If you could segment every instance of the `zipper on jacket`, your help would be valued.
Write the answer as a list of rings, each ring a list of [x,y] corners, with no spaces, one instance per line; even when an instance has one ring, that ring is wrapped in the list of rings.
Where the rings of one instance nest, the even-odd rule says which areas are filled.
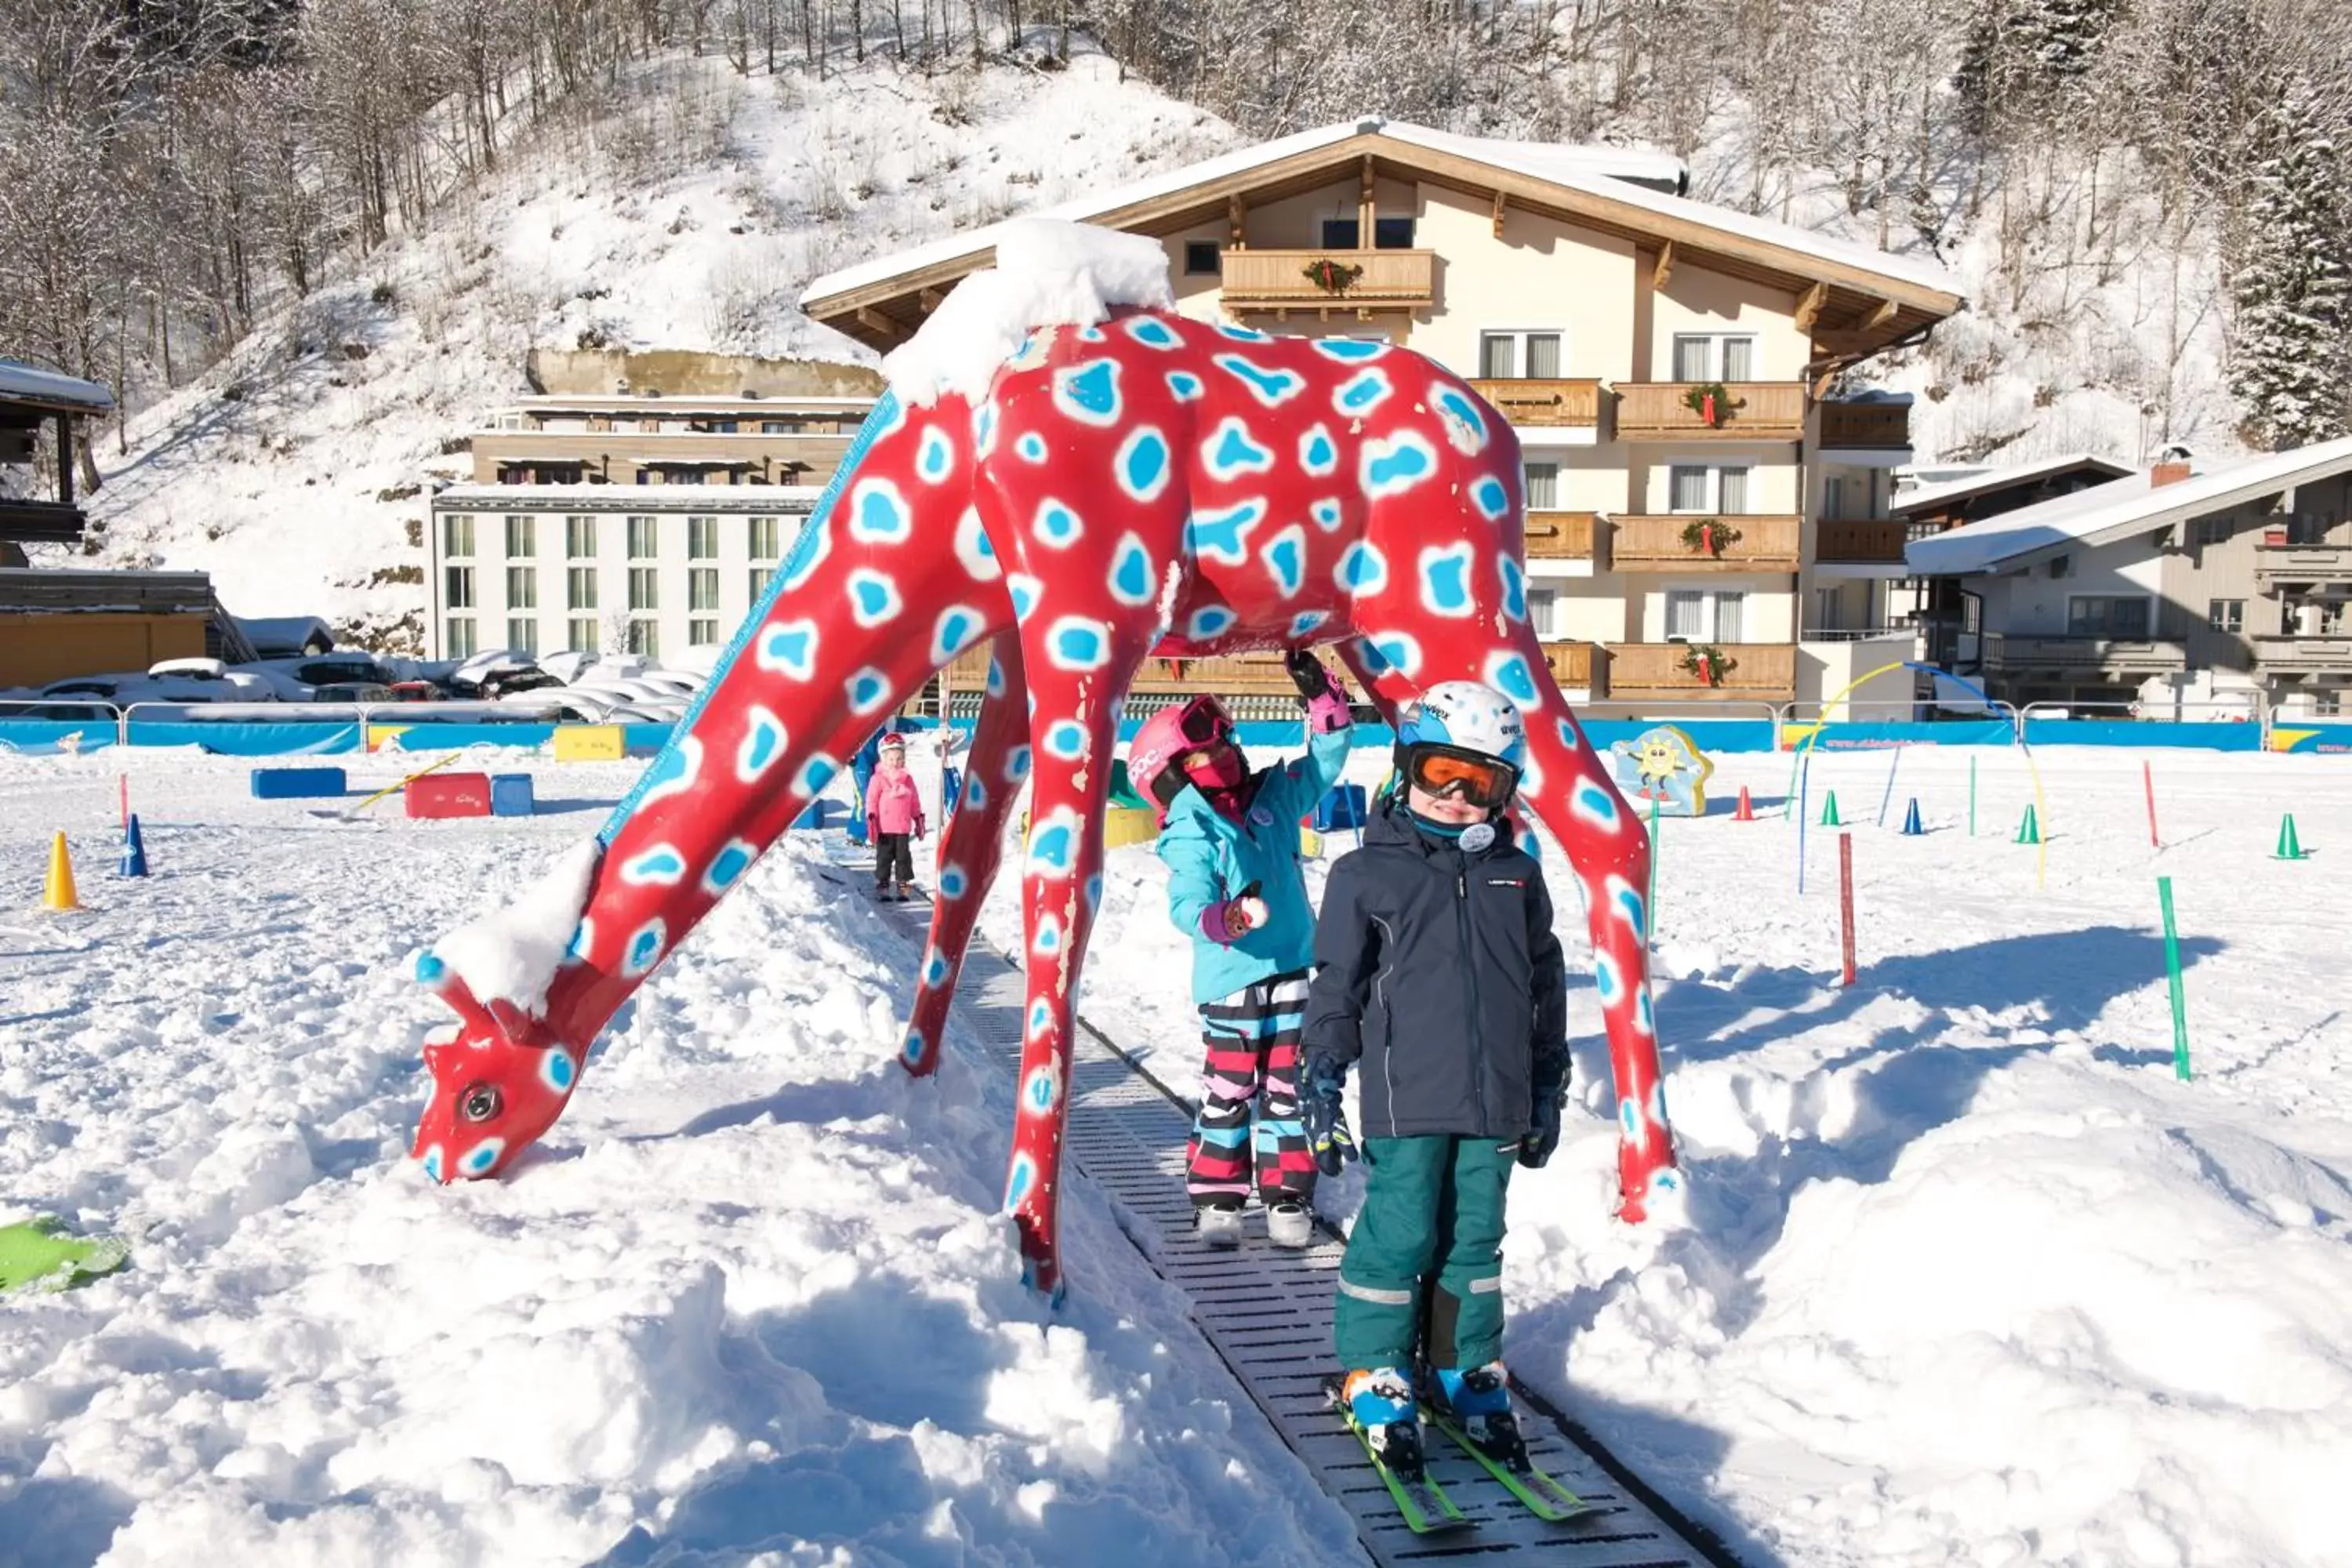
[[[1476,976],[1477,956],[1473,949],[1467,902],[1467,858],[1457,849],[1457,926],[1468,993],[1470,1055],[1475,1104],[1478,1114],[1479,1136],[1488,1136],[1490,1128],[1484,1092],[1485,1068],[1483,1044],[1479,1030],[1480,1011]]]

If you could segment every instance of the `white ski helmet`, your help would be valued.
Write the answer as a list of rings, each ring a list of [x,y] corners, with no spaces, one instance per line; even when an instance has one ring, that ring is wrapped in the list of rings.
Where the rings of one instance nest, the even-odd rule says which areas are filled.
[[[1526,728],[1519,708],[1504,693],[1475,681],[1454,680],[1435,685],[1399,711],[1396,742],[1400,753],[1416,745],[1443,745],[1495,758],[1523,773],[1527,763]]]

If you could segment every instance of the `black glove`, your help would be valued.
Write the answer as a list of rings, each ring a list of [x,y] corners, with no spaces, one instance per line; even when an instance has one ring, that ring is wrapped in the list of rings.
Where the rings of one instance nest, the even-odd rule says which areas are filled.
[[[1561,1140],[1564,1105],[1569,1092],[1565,1077],[1555,1085],[1537,1084],[1530,1131],[1521,1138],[1517,1162],[1525,1168],[1538,1169],[1547,1163]]]
[[[1360,1157],[1345,1117],[1342,1100],[1345,1068],[1321,1058],[1311,1058],[1303,1064],[1300,1105],[1303,1128],[1319,1171],[1328,1177],[1339,1175],[1346,1161]]]
[[[1325,666],[1308,650],[1293,648],[1284,654],[1284,668],[1297,689],[1300,700],[1305,703],[1331,690],[1332,679]]]

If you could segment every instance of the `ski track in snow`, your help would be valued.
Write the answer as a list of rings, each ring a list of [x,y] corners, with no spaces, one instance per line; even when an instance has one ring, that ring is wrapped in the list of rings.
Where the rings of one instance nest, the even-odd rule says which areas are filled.
[[[43,1210],[133,1237],[131,1268],[77,1292],[0,1302],[0,1564],[182,1563],[197,1549],[257,1563],[1326,1563],[1352,1557],[1350,1530],[1244,1402],[1086,1186],[1065,1211],[1074,1296],[1057,1318],[1023,1289],[998,1199],[1012,1090],[952,1050],[938,1081],[908,1082],[890,1059],[916,955],[805,839],[775,851],[607,1033],[567,1117],[509,1180],[435,1190],[403,1156],[425,1086],[415,1047],[445,1013],[407,974],[430,939],[520,888],[599,821],[636,765],[534,766],[543,814],[530,819],[409,824],[388,799],[355,823],[247,797],[243,761],[111,752],[0,762],[0,1221]],[[1963,831],[1967,752],[1911,751],[1899,761],[1886,828],[1854,828],[1861,983],[1837,988],[1836,835],[1811,826],[1802,900],[1790,825],[1728,819],[1739,783],[1771,814],[1790,771],[1787,755],[1718,758],[1715,816],[1663,825],[1657,1005],[1693,1198],[1686,1229],[1610,1221],[1614,1131],[1573,883],[1558,877],[1581,1108],[1553,1165],[1517,1177],[1506,1260],[1513,1366],[1757,1563],[2326,1563],[2342,1553],[2328,1481],[2352,1470],[2352,1099],[2340,1070],[2352,920],[2327,893],[2352,826],[2352,778],[2335,759],[2154,753],[2167,851],[2147,848],[2137,752],[2046,750],[2048,887],[2011,837],[2032,788],[2020,753],[1980,750],[1979,837]],[[1180,1085],[1196,1072],[1194,1023],[1156,858],[1114,850],[1081,1007]],[[2153,877],[2175,878],[2198,1079],[2175,1082]],[[1820,755],[1809,792],[1870,823],[1891,756]],[[50,832],[69,833],[88,913],[35,912]],[[128,772],[156,876],[113,879],[117,769]],[[2266,858],[2287,807],[2316,858]],[[352,758],[353,795],[397,776],[396,759]],[[982,924],[1003,945],[1018,916],[1005,879]],[[1355,1169],[1323,1197],[1343,1217],[1361,1190]],[[1931,833],[1893,832],[1915,793]]]

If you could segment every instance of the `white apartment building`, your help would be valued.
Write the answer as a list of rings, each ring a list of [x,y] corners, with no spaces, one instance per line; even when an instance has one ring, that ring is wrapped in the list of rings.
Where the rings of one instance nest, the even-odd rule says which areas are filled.
[[[1525,448],[1530,605],[1559,682],[1576,695],[1641,701],[1817,700],[1843,684],[1859,655],[1846,639],[1884,622],[1888,586],[1905,576],[1903,524],[1889,516],[1891,468],[1911,460],[1907,398],[1825,396],[1839,373],[1926,332],[1964,303],[1941,270],[1680,196],[1681,164],[1655,154],[1483,140],[1370,119],[1271,142],[1040,214],[1151,235],[1166,247],[1181,310],[1205,320],[1223,316],[1271,331],[1376,336],[1415,349],[1467,378],[1510,419]],[[838,272],[814,282],[801,301],[811,316],[880,350],[906,341],[963,275],[992,263],[993,233],[985,227]],[[1713,644],[1737,662],[1729,678],[1712,687],[1688,666],[1692,644]],[[1323,258],[1361,271],[1342,291],[1328,291],[1307,275]]]

